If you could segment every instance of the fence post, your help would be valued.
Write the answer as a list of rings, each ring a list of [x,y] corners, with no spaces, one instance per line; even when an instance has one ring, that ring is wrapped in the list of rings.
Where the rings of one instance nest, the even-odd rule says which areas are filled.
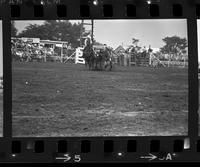
[[[150,51],[149,56],[149,66],[151,66],[152,62],[151,64],[152,58],[152,53]]]
[[[61,64],[63,61],[63,46],[62,44],[61,51]]]
[[[44,50],[44,62],[46,62],[46,50]]]
[[[168,65],[169,68],[170,64],[171,54],[169,54]]]

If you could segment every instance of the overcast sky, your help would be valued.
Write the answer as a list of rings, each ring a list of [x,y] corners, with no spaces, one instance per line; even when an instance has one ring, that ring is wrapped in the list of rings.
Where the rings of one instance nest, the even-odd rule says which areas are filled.
[[[136,38],[140,40],[139,45],[148,47],[150,44],[152,48],[159,48],[163,46],[164,44],[162,40],[164,38],[167,36],[172,36],[176,35],[187,39],[187,24],[186,19],[158,19],[154,20],[95,20],[94,23],[94,37],[96,41],[106,44],[114,48],[115,48],[123,43],[124,46],[129,45],[131,44],[132,38]],[[19,32],[21,32],[27,25],[32,24],[43,24],[44,21],[34,21],[30,20],[32,21],[16,21],[16,26]],[[76,21],[71,21],[74,22],[78,22]]]
[[[3,44],[2,39],[3,41],[2,36],[2,21],[0,21],[0,76],[4,75],[3,74],[3,61],[2,63],[3,59],[3,49],[2,42]]]
[[[171,36],[176,35],[178,36],[187,38],[187,25],[186,20],[172,20],[167,19],[169,20],[101,20],[95,21],[94,31],[95,39],[102,42],[107,44],[113,46],[114,48],[123,43],[125,45],[130,45],[132,41],[132,38],[136,38],[139,39],[139,45],[148,47],[150,44],[152,48],[158,48],[162,47],[164,43],[163,43],[162,39],[166,37],[167,36]]]

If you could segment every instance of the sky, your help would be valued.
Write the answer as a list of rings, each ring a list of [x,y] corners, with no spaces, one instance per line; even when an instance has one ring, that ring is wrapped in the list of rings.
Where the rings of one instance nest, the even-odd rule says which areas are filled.
[[[133,38],[139,39],[139,41],[138,45],[143,46],[149,47],[150,44],[152,48],[159,48],[163,46],[164,44],[162,40],[164,38],[168,36],[172,36],[176,35],[187,39],[187,24],[186,19],[158,19],[150,20],[152,19],[144,20],[132,20],[128,19],[130,20],[94,20],[94,37],[96,41],[106,44],[109,46],[113,47],[114,49],[120,45],[122,45],[126,46],[131,44]],[[16,21],[16,27],[20,33],[27,25],[32,24],[43,24],[44,21],[35,21],[37,20],[31,21]],[[81,22],[79,21],[74,20],[73,23],[77,22]]]
[[[26,26],[30,25],[31,24],[35,24],[42,25],[44,22],[44,20],[32,20],[24,21],[26,20],[23,20],[19,21],[15,21],[15,25],[18,31],[18,33],[24,30]],[[72,23],[82,22],[79,20],[80,21],[75,20],[73,20],[75,21],[71,20]]]
[[[2,43],[3,45],[3,41],[2,34],[3,36],[2,31],[2,21],[0,21],[0,76],[3,76],[3,48]]]
[[[148,47],[150,44],[152,48],[159,48],[163,46],[164,44],[162,40],[164,38],[167,36],[171,36],[176,35],[178,36],[187,38],[187,25],[186,20],[171,20],[167,19],[165,20],[111,20],[100,20],[95,22],[94,31],[95,39],[98,41],[103,41],[103,43],[109,44],[114,46],[114,48],[118,46],[123,43],[125,45],[130,45],[132,41],[132,37],[133,38],[139,39],[139,45]]]

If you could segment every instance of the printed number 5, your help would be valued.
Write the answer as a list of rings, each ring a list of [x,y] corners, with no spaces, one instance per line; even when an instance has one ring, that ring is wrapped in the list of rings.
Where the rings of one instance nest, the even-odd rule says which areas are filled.
[[[80,162],[81,160],[81,159],[80,155],[75,155],[74,161],[76,162]]]

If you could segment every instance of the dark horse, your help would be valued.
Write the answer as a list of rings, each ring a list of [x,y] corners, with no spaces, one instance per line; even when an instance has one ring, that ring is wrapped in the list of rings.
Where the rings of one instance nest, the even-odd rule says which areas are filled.
[[[111,71],[112,67],[112,63],[108,49],[106,47],[101,49],[100,48],[100,52],[95,51],[91,43],[89,37],[86,41],[86,45],[84,49],[83,50],[83,56],[81,56],[85,59],[85,63],[86,67],[88,64],[89,68],[89,69],[93,69],[97,70],[98,68],[98,63],[99,65],[99,69],[102,70],[103,70],[102,64],[103,65],[104,65],[105,70],[108,66],[109,64],[110,68]]]
[[[107,48],[104,49],[99,51],[101,52],[97,53],[96,62],[96,67],[98,63],[100,67],[100,70],[104,69],[102,68],[107,69],[108,66],[110,71],[111,71],[112,67],[112,60],[109,52]]]
[[[111,71],[112,67],[112,61],[109,53],[107,49],[101,50],[98,52],[93,50],[92,46],[90,45],[86,45],[86,46],[83,51],[83,56],[82,56],[85,60],[85,64],[86,66],[89,65],[89,69],[100,70],[107,69],[108,66],[110,71]]]
[[[95,56],[94,53],[92,46],[93,45],[87,44],[85,48],[83,50],[83,56],[82,56],[85,60],[85,64],[86,68],[88,64],[89,68],[90,69],[91,69],[94,63],[93,61]]]

